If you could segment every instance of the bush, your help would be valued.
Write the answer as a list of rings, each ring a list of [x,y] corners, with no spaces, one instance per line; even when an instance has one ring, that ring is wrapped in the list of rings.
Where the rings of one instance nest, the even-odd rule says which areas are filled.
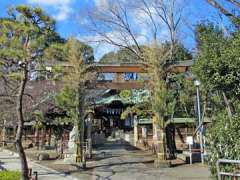
[[[211,172],[214,177],[216,177],[216,161],[219,159],[227,159],[238,160],[240,157],[240,148],[239,150],[240,144],[240,114],[237,114],[230,118],[225,114],[223,113],[219,113],[216,117],[216,118],[213,122],[212,126],[207,132],[207,139],[209,151],[209,156],[208,160],[211,167]],[[233,172],[234,171],[238,171],[235,166],[227,165],[221,168],[221,170],[223,170],[227,172],[229,171]]]
[[[0,171],[0,180],[20,180],[21,176],[21,173],[17,171]]]

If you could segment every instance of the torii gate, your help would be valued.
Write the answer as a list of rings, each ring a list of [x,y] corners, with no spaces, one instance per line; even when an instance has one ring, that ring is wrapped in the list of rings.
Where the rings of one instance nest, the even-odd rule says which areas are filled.
[[[146,66],[142,64],[136,63],[130,63],[110,64],[106,64],[96,63],[95,66],[95,71],[98,73],[114,73],[114,77],[112,81],[106,81],[102,80],[98,81],[97,82],[95,86],[99,89],[115,89],[119,90],[128,89],[140,89],[144,88],[144,82],[140,82],[137,80],[125,80],[124,77],[125,73],[147,73],[146,70]],[[168,66],[166,66],[166,71],[174,73],[184,73],[190,70],[190,67],[193,63],[192,59],[187,61],[183,61],[172,64]]]
[[[127,63],[117,64],[102,64],[99,63],[95,64],[95,71],[98,73],[114,73],[114,77],[112,81],[97,81],[95,85],[95,88],[102,89],[114,89],[118,90],[129,89],[143,89],[144,87],[145,82],[141,82],[137,80],[125,80],[124,75],[125,77],[125,73],[147,73],[146,69],[146,65],[140,64]],[[171,73],[185,73],[189,71],[191,66],[192,66],[194,61],[191,60],[187,61],[183,61],[172,64],[166,65],[166,67],[165,71]],[[134,145],[135,143],[135,146],[138,139],[137,120],[138,119],[134,118]],[[157,127],[156,126],[156,122],[153,122],[153,126]]]

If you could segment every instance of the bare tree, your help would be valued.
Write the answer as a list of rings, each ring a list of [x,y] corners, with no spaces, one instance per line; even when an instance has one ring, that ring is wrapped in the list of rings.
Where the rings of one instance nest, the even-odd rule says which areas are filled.
[[[107,43],[120,48],[125,48],[134,54],[138,56],[140,60],[143,60],[143,51],[141,45],[148,41],[148,42],[161,40],[161,31],[167,31],[169,38],[164,37],[171,45],[172,58],[174,54],[174,47],[177,42],[177,36],[182,17],[184,7],[179,4],[177,0],[168,0],[170,1],[162,0],[138,0],[131,2],[121,1],[123,0],[111,1],[109,0],[108,3],[90,10],[88,12],[88,19],[89,21],[88,28],[99,37],[93,41],[101,43]],[[144,27],[148,32],[142,33],[141,31]]]
[[[90,23],[88,27],[90,30],[100,37],[100,38],[95,41],[98,42],[102,42],[110,44],[121,48],[125,48],[129,50],[140,58],[141,58],[142,51],[140,47],[140,45],[137,39],[138,34],[132,29],[130,22],[130,16],[128,7],[121,1],[117,0],[119,1],[109,1],[108,7],[99,7],[89,11],[88,14],[88,19]],[[109,32],[111,31],[112,33]]]
[[[240,27],[239,19],[240,19],[238,15],[233,13],[222,5],[215,0],[206,0],[209,4],[218,10],[223,14],[230,19],[233,24],[239,29]],[[228,2],[234,6],[238,8],[240,8],[240,2],[237,0],[226,0],[224,1]]]

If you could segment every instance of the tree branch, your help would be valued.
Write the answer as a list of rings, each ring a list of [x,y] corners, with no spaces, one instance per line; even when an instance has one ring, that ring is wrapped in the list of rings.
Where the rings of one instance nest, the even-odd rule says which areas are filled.
[[[210,5],[217,9],[232,21],[232,22],[239,30],[240,26],[240,25],[236,24],[235,20],[240,18],[238,17],[232,13],[227,10],[227,9],[220,5],[217,1],[213,0],[206,0]],[[229,2],[232,1],[230,2],[235,2],[236,4],[236,1],[234,0],[228,0]]]
[[[231,3],[240,8],[240,2],[236,0],[225,0]]]

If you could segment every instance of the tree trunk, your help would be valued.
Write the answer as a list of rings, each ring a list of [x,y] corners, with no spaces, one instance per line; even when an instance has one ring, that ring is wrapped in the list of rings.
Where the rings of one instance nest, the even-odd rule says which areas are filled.
[[[26,64],[23,70],[23,75],[17,97],[17,104],[16,108],[17,114],[18,124],[16,136],[15,140],[17,152],[19,153],[19,156],[21,163],[22,179],[25,180],[29,180],[28,173],[28,166],[26,157],[23,146],[22,145],[22,139],[24,122],[23,111],[23,98],[25,87],[27,82],[28,74],[27,67]]]
[[[62,137],[61,135],[60,149],[60,154],[61,158],[64,158],[64,152],[63,154],[64,147],[64,143],[63,145],[64,141],[64,131]]]
[[[166,160],[166,142],[165,137],[166,139],[164,124],[163,120],[160,120],[158,116],[156,115],[155,114],[153,121],[153,139],[155,151],[159,160],[163,161]]]
[[[52,128],[53,127],[49,126],[49,130],[48,139],[48,146],[51,146],[51,138],[52,132]]]
[[[158,140],[159,144],[159,149],[158,156],[159,160],[165,160],[167,159],[166,148],[166,133],[164,123],[164,119],[159,119],[160,123],[160,126],[158,130],[159,132]],[[160,116],[159,118],[161,118]]]
[[[76,153],[77,155],[76,162],[80,162],[83,168],[85,168],[86,164],[85,160],[84,145],[84,100],[85,102],[84,92],[82,88],[81,84],[79,84],[76,94],[77,94],[76,99],[78,103],[78,107],[77,105],[76,110],[78,113],[78,117],[75,123],[77,126],[77,130],[78,132],[76,141],[77,141]]]
[[[223,92],[222,91],[224,101],[226,108],[229,118],[233,117],[232,116],[232,110],[231,105],[225,93]]]
[[[80,123],[79,121],[80,129],[80,153],[82,166],[84,169],[86,165],[85,156],[84,145],[85,141],[84,136],[85,132],[84,134],[85,129],[84,116],[84,102],[85,98],[84,95],[84,91],[83,93],[80,89],[79,92],[79,117]]]

